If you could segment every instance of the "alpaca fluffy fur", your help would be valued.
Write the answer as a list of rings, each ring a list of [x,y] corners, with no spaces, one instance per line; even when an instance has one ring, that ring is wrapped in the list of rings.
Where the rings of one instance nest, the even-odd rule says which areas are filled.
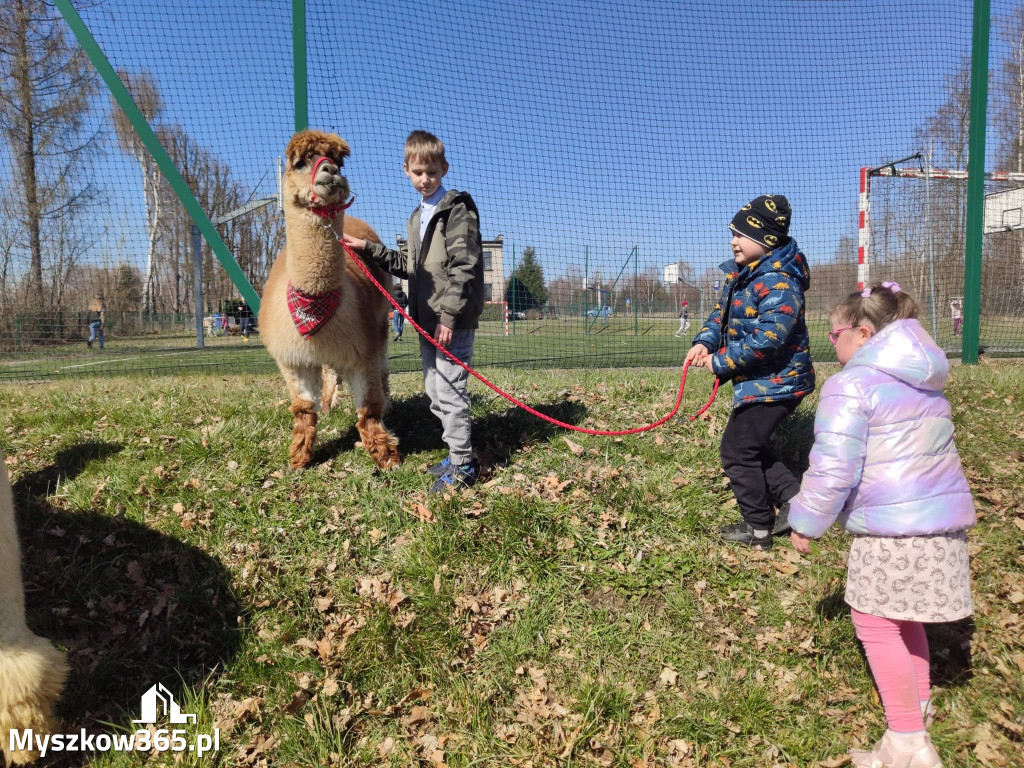
[[[304,468],[311,461],[319,415],[340,404],[339,378],[346,381],[355,403],[356,425],[364,446],[380,469],[399,465],[398,442],[381,421],[388,406],[387,319],[390,304],[346,255],[338,239],[342,231],[360,238],[380,242],[380,238],[367,223],[339,212],[332,225],[309,210],[312,205],[328,205],[349,199],[348,181],[340,174],[340,168],[349,153],[348,145],[337,135],[309,130],[294,135],[285,151],[287,164],[283,182],[283,203],[286,226],[286,244],[271,269],[262,298],[259,319],[260,334],[264,344],[279,366],[291,394],[290,409],[294,417],[289,457],[292,468]],[[306,294],[320,294],[340,287],[340,304],[336,314],[313,335],[304,339],[295,327],[288,309],[286,295],[288,282]],[[384,284],[390,282],[379,268],[370,264],[374,277]],[[331,160],[321,165],[314,181],[310,175],[320,156]]]
[[[20,553],[15,524],[11,490],[5,463],[0,452],[0,752],[13,764],[29,762],[37,758],[39,753],[31,751],[4,752],[9,745],[10,729],[24,730],[32,729],[35,734],[43,735],[54,730],[55,723],[54,708],[67,675],[67,664],[64,656],[45,639],[33,634],[25,624],[25,611],[20,566]]]

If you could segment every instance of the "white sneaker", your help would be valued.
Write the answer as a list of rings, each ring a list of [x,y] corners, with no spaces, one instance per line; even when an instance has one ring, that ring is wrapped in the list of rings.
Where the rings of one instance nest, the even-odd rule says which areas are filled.
[[[942,762],[929,737],[925,734],[921,746],[911,750],[907,750],[896,746],[891,731],[887,730],[880,741],[870,751],[862,750],[851,750],[850,755],[852,765],[856,768],[942,768]]]

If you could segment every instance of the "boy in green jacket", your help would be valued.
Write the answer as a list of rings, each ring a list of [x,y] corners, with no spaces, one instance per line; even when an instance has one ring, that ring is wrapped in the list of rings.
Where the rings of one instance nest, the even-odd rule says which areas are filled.
[[[443,143],[429,132],[414,130],[405,141],[403,170],[423,199],[407,221],[407,246],[402,250],[391,250],[380,244],[344,235],[345,243],[394,275],[409,281],[409,315],[443,347],[468,366],[472,358],[475,333],[483,305],[483,261],[478,211],[469,193],[444,189],[442,179],[449,169]],[[472,485],[478,477],[478,463],[472,456],[470,402],[467,390],[468,373],[423,338],[419,338],[425,390],[431,402],[431,410],[441,421],[449,455],[428,470],[436,479],[430,492],[439,492],[462,485]]]

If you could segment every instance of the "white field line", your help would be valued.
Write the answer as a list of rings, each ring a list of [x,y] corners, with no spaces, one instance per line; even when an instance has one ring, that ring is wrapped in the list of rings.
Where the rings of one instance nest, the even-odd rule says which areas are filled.
[[[202,351],[197,349],[191,349],[193,350],[188,350],[180,352],[172,353],[167,353],[155,355],[155,357],[164,357],[182,355],[187,354],[191,354],[195,352]]]
[[[86,363],[67,366],[63,366],[54,372],[58,372],[75,368],[86,367],[108,363],[120,362],[141,359],[143,355],[133,357],[110,359]],[[158,354],[151,356],[156,358],[184,355],[192,354],[202,350],[194,349],[179,352]]]
[[[135,357],[112,359],[107,359],[88,363],[66,366],[56,369],[57,372],[64,370],[82,367],[86,367],[95,365],[139,359],[140,355]]]

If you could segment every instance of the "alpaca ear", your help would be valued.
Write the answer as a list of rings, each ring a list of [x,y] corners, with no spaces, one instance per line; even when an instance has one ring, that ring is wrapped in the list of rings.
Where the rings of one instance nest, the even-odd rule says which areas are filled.
[[[348,144],[345,140],[338,138],[337,141],[337,145],[335,149],[339,161],[339,165],[343,165],[344,159],[350,156],[350,148]]]
[[[288,164],[291,168],[297,168],[304,158],[304,152],[297,146],[289,145],[286,151],[286,156]]]

